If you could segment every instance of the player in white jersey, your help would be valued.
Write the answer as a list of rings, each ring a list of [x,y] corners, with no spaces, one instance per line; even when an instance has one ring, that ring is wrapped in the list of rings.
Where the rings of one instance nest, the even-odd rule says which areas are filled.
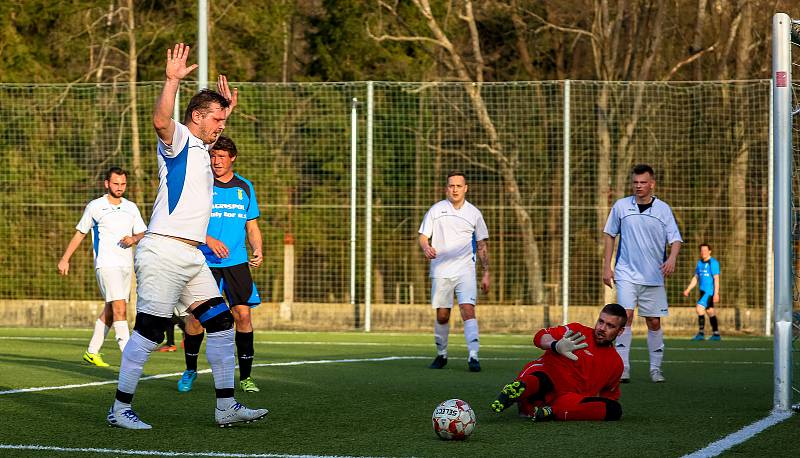
[[[215,422],[222,427],[259,420],[268,414],[267,409],[250,409],[236,402],[234,395],[234,373],[235,369],[233,317],[220,294],[213,276],[198,245],[204,242],[212,205],[213,175],[210,166],[209,150],[224,129],[226,120],[237,103],[237,91],[230,92],[225,76],[218,77],[217,91],[203,90],[191,99],[184,115],[184,125],[171,118],[180,81],[198,66],[186,66],[190,48],[181,43],[167,51],[166,80],[154,110],[153,123],[158,139],[159,186],[149,227],[137,250],[135,261],[138,297],[136,322],[129,342],[123,352],[115,401],[107,415],[109,425],[130,429],[151,429],[150,425],[142,421],[132,409],[131,403],[145,363],[163,339],[166,327],[171,325],[173,308],[193,314],[208,332],[206,355],[212,370],[216,393]]]
[[[109,331],[113,326],[120,351],[124,349],[129,339],[129,332],[126,314],[127,302],[130,296],[133,257],[131,247],[143,237],[146,227],[138,208],[134,203],[122,197],[126,189],[127,181],[127,172],[118,167],[111,167],[106,173],[104,183],[107,194],[91,201],[86,207],[74,234],[58,264],[58,269],[61,275],[68,276],[70,258],[88,233],[92,230],[94,264],[97,281],[105,304],[95,323],[94,330],[87,349],[83,355],[83,360],[90,364],[102,367],[110,366],[101,357],[100,350],[104,340]]]
[[[665,278],[674,273],[677,257],[682,244],[681,236],[670,206],[654,196],[655,176],[653,169],[649,165],[641,164],[633,167],[631,175],[632,179],[633,195],[617,200],[608,217],[604,230],[605,251],[603,281],[606,285],[617,289],[617,302],[627,310],[628,318],[625,330],[616,340],[616,348],[623,360],[624,368],[621,380],[624,384],[630,381],[630,370],[629,355],[632,338],[632,327],[634,308],[638,305],[639,315],[645,318],[648,330],[647,341],[649,353],[651,381],[658,383],[665,380],[661,368],[664,353],[663,332],[660,318],[668,315],[668,303],[664,283]],[[619,236],[616,264],[612,271],[611,262],[617,236]],[[670,245],[669,256],[665,250]]]
[[[426,258],[430,260],[431,294],[432,307],[436,310],[434,333],[437,355],[429,368],[440,369],[447,365],[449,328],[449,321],[455,292],[464,324],[464,333],[469,353],[468,366],[470,371],[478,373],[481,369],[478,357],[479,345],[479,333],[475,310],[477,292],[475,262],[476,253],[481,262],[482,271],[481,288],[484,293],[488,292],[490,282],[488,246],[488,231],[481,212],[464,199],[468,189],[465,174],[454,170],[447,176],[446,199],[434,204],[427,212],[419,229],[418,242]]]

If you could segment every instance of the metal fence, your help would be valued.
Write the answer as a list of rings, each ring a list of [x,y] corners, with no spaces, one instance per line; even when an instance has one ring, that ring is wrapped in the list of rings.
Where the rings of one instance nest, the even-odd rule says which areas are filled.
[[[284,241],[288,233],[294,238],[294,301],[322,303],[364,303],[365,281],[369,282],[372,303],[427,303],[429,294],[426,263],[416,244],[417,229],[427,208],[444,197],[444,178],[450,168],[465,170],[470,185],[467,199],[482,210],[489,227],[493,285],[483,304],[597,305],[607,298],[602,282],[602,228],[613,200],[629,193],[629,168],[635,163],[647,162],[656,169],[657,195],[673,206],[685,242],[675,276],[667,282],[671,304],[690,304],[680,293],[692,277],[699,242],[710,243],[722,266],[722,307],[764,307],[767,299],[769,159],[769,80],[758,81],[685,83],[564,81],[490,84],[377,82],[285,84],[238,83],[240,104],[225,130],[240,147],[235,169],[254,183],[261,207],[266,260],[254,276],[266,301],[284,300]],[[102,194],[102,173],[112,164],[131,170],[128,195],[148,218],[157,184],[154,134],[150,123],[153,104],[162,83],[141,83],[134,85],[0,85],[0,117],[5,123],[0,139],[6,165],[0,169],[0,238],[5,246],[0,252],[0,299],[97,299],[89,240],[74,257],[70,277],[58,277],[56,265],[87,202]],[[350,273],[351,110],[354,98],[360,101],[356,107],[357,185],[356,279]],[[366,182],[372,183],[372,205],[366,210]],[[187,102],[194,88],[182,87],[181,101]],[[371,270],[365,273],[365,253],[371,249]],[[371,238],[365,233],[367,213],[371,213]],[[351,297],[351,280],[356,282],[356,298]],[[372,104],[372,118],[367,120],[367,105]]]

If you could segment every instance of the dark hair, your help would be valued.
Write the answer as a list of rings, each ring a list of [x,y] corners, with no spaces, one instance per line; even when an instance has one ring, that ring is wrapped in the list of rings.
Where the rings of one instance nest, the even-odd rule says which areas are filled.
[[[655,177],[655,173],[653,169],[650,165],[644,164],[636,164],[632,169],[632,175],[641,175],[645,173],[650,173],[651,177]]]
[[[228,137],[220,135],[215,143],[211,149],[212,151],[219,150],[228,152],[229,156],[232,158],[236,157],[238,153],[235,143]]]
[[[126,176],[127,178],[127,171],[126,171],[121,168],[117,166],[113,166],[109,168],[105,174],[104,180],[106,181],[110,180],[112,174],[120,175],[122,176]]]
[[[707,243],[704,242],[704,243],[699,244],[698,248],[707,247],[711,252],[711,246]]]
[[[194,111],[198,111],[205,115],[205,114],[209,112],[212,104],[217,103],[223,108],[227,108],[230,104],[228,100],[218,93],[212,90],[207,89],[203,89],[192,97],[188,105],[184,114],[184,124],[189,122]]]
[[[610,303],[605,305],[601,311],[601,313],[605,313],[609,315],[616,316],[621,318],[621,327],[625,327],[627,323],[627,313],[625,309],[619,304],[615,303]]]
[[[449,182],[449,178],[456,176],[460,176],[465,179],[464,180],[466,185],[467,180],[465,174],[459,170],[451,170],[448,174],[446,178],[446,182]]]

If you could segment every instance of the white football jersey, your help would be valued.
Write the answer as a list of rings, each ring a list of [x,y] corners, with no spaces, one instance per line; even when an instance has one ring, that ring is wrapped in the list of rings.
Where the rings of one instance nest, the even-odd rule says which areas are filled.
[[[204,243],[212,206],[212,197],[214,177],[210,165],[209,146],[191,133],[185,125],[176,121],[172,144],[168,146],[158,138],[158,156],[159,186],[147,232],[177,237]]]
[[[475,257],[477,249],[477,242],[489,238],[488,230],[481,213],[476,207],[466,201],[460,209],[456,209],[449,200],[445,199],[433,205],[425,215],[418,232],[429,238],[432,247],[436,250],[436,257],[430,262],[430,278],[454,278],[470,273],[475,275]]]
[[[107,194],[88,203],[76,229],[84,234],[92,232],[93,249],[95,268],[108,267],[131,267],[133,260],[131,248],[123,248],[119,243],[123,237],[145,232],[146,226],[136,205],[123,197],[117,206],[109,202]]]
[[[658,198],[654,198],[652,206],[643,212],[640,212],[634,196],[627,196],[616,201],[608,217],[604,233],[616,238],[619,234],[619,243],[614,274],[616,280],[628,281],[637,285],[656,286],[664,286],[664,279],[660,267],[667,259],[666,247],[677,241],[682,242],[682,238],[670,206]]]

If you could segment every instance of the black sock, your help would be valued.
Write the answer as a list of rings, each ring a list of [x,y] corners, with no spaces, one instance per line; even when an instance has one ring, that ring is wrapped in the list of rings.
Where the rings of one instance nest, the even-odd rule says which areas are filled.
[[[704,315],[700,315],[698,318],[699,324],[699,332],[700,334],[704,334],[705,322],[705,317]]]
[[[200,347],[203,341],[204,333],[196,335],[185,334],[184,347],[186,367],[187,370],[197,370],[197,364]]]
[[[716,334],[718,334],[718,323],[717,318],[718,317],[714,316],[709,317],[709,318],[713,333]]]
[[[175,346],[174,333],[174,327],[173,325],[169,325],[166,329],[166,341],[165,345],[171,346]]]
[[[237,332],[235,334],[235,340],[236,344],[240,375],[240,381],[249,377],[250,378],[254,354],[254,337],[253,332]]]

